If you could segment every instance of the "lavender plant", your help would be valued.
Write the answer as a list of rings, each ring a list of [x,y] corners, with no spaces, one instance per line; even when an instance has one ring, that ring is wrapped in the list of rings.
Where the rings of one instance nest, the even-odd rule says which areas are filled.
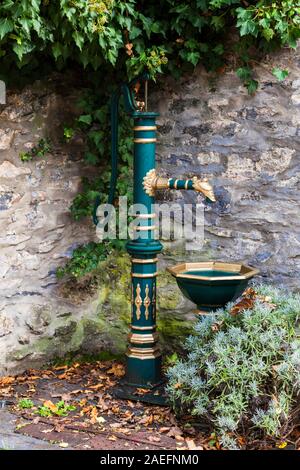
[[[270,286],[258,286],[257,290],[258,296],[252,308],[233,316],[230,312],[231,306],[217,312],[213,315],[201,318],[195,326],[193,334],[186,341],[187,358],[178,360],[168,371],[169,384],[167,390],[174,408],[205,419],[211,424],[218,436],[220,443],[226,448],[234,449],[239,448],[237,437],[245,433],[250,437],[256,434],[280,438],[283,430],[288,428],[300,400],[300,333],[299,329],[300,309],[300,294],[289,294]]]

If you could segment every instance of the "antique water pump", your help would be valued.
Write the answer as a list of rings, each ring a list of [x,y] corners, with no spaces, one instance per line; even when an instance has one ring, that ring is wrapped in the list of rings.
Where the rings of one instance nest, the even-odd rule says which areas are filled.
[[[126,110],[133,119],[134,123],[134,165],[133,169],[134,187],[134,204],[141,204],[143,208],[137,216],[137,224],[135,228],[135,236],[127,242],[127,251],[131,256],[132,266],[131,275],[132,285],[131,297],[132,305],[131,328],[128,348],[126,354],[126,374],[123,382],[130,387],[154,388],[162,382],[161,361],[161,354],[158,344],[158,333],[156,329],[156,297],[157,255],[162,249],[162,244],[154,236],[156,215],[152,212],[154,201],[155,191],[164,188],[194,190],[200,192],[211,201],[215,201],[213,190],[207,179],[200,179],[196,177],[187,180],[159,177],[155,171],[156,119],[159,113],[147,111],[147,98],[148,76],[144,75],[128,84],[123,84],[117,92],[113,95],[111,107],[112,139],[112,167],[109,203],[113,204],[117,177],[118,117],[118,108],[119,98],[123,95]],[[136,101],[135,94],[137,84],[145,87],[145,97],[144,102]],[[97,218],[95,214],[95,221],[97,224]]]

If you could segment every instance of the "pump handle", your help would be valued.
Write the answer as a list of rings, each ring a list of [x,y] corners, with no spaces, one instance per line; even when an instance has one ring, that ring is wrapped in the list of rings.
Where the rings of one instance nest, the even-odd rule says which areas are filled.
[[[119,116],[119,105],[120,97],[123,95],[126,112],[130,115],[139,110],[138,106],[135,100],[132,88],[135,83],[142,81],[147,82],[150,78],[148,73],[145,72],[141,75],[136,77],[128,83],[122,83],[120,87],[113,93],[110,106],[111,124],[111,172],[110,187],[108,199],[108,204],[113,204],[115,197],[118,169],[118,138]],[[98,196],[95,201],[93,213],[93,221],[96,226],[98,224],[97,209],[100,203],[100,197]]]

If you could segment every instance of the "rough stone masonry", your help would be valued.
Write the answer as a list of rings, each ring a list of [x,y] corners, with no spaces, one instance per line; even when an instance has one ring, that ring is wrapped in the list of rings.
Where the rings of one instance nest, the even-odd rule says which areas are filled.
[[[285,52],[276,57],[270,58],[255,70],[261,86],[255,96],[249,96],[232,70],[219,77],[210,77],[201,68],[177,83],[170,79],[163,79],[159,87],[151,87],[152,109],[162,113],[159,120],[158,171],[171,177],[205,175],[213,182],[218,202],[205,208],[205,243],[202,251],[196,253],[186,252],[177,244],[168,243],[160,262],[158,310],[163,341],[172,350],[180,335],[185,336],[191,323],[193,305],[183,299],[172,279],[164,271],[166,265],[190,259],[242,260],[261,269],[261,279],[299,291],[300,257],[299,180],[300,124],[300,67],[299,52]],[[89,296],[80,294],[65,296],[61,294],[61,281],[56,280],[55,271],[71,254],[74,247],[96,238],[91,221],[73,222],[68,209],[80,186],[81,176],[89,172],[82,161],[83,143],[80,138],[66,145],[61,141],[62,127],[77,112],[74,105],[79,91],[58,76],[31,85],[18,92],[9,89],[6,105],[0,105],[0,374],[15,373],[32,366],[39,366],[70,353],[95,354],[105,351],[122,352],[125,346],[130,307],[128,295],[129,277],[129,263],[126,255],[109,259],[101,271],[99,287]],[[43,137],[51,138],[52,148],[50,155],[29,162],[20,162],[19,154],[32,148]],[[289,78],[281,84],[269,73],[274,64],[289,70]],[[163,196],[181,202],[195,202],[195,192],[176,192]]]

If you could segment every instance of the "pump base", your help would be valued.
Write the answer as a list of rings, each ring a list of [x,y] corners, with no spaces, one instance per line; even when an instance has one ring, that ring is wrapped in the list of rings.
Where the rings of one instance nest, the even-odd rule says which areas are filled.
[[[159,406],[169,406],[165,390],[164,383],[159,384],[148,390],[137,387],[132,385],[126,384],[125,380],[121,380],[111,391],[113,396],[118,399],[142,402],[148,404]]]

